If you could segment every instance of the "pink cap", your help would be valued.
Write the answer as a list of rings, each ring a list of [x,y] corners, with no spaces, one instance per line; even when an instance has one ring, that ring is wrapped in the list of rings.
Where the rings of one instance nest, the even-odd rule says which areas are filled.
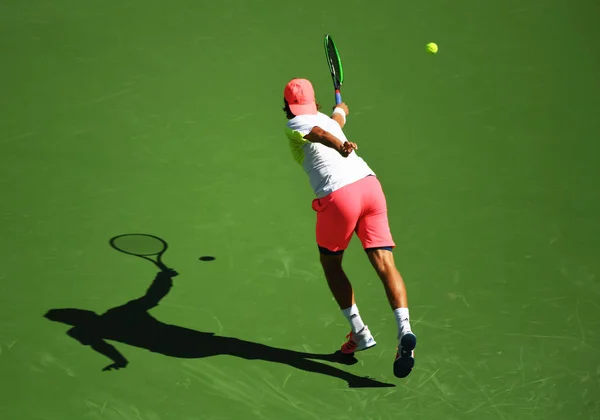
[[[314,90],[311,82],[306,79],[292,79],[286,86],[284,92],[284,97],[288,104],[293,115],[311,114],[315,114],[318,112],[316,104]]]

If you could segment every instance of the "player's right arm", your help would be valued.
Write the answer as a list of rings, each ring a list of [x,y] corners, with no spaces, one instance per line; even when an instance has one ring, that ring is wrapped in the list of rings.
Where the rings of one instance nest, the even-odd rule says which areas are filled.
[[[336,121],[341,128],[343,128],[345,124],[346,120],[346,118],[344,117],[349,114],[349,110],[346,104],[345,103],[341,103],[334,106],[334,112],[336,108],[337,108],[341,109],[345,114],[345,116],[343,116],[335,111],[332,115],[331,118]]]
[[[358,148],[356,144],[351,142],[343,142],[338,138],[334,135],[318,126],[314,126],[308,134],[303,137],[311,142],[315,143],[319,143],[331,148],[339,152],[343,157],[347,157],[353,150],[357,150]]]

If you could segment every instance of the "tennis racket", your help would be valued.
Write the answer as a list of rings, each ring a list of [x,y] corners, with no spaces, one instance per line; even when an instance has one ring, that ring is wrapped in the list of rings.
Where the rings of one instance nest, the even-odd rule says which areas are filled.
[[[146,234],[125,234],[112,238],[110,241],[111,246],[117,250],[126,254],[137,256],[152,262],[163,271],[172,271],[162,263],[162,257],[168,246],[164,240],[155,236]]]
[[[326,56],[332,79],[335,92],[335,97],[336,105],[342,102],[340,90],[344,80],[343,70],[341,61],[339,53],[333,40],[329,34],[325,36],[324,44]]]

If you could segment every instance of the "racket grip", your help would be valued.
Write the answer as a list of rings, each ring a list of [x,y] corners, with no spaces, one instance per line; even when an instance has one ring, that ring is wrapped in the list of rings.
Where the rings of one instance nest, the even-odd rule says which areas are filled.
[[[167,272],[172,271],[160,261],[155,261],[155,263],[160,270],[164,272]]]
[[[336,89],[335,92],[335,97],[336,105],[342,103],[342,99],[341,94],[339,89]]]

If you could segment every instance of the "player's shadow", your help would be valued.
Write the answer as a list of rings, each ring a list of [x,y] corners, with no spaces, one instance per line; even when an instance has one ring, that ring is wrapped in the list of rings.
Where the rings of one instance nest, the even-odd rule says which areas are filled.
[[[100,315],[90,310],[66,308],[49,310],[45,315],[47,319],[73,326],[66,333],[76,340],[111,359],[112,363],[103,370],[109,370],[127,367],[128,361],[116,348],[105,340],[114,341],[145,349],[168,356],[182,358],[201,358],[220,355],[228,355],[250,360],[260,360],[284,364],[299,369],[338,378],[346,381],[350,387],[393,387],[393,384],[382,383],[370,378],[360,377],[320,361],[339,363],[350,366],[358,361],[353,356],[344,355],[339,352],[329,354],[313,354],[278,348],[230,337],[221,336],[208,332],[203,332],[161,322],[149,314],[149,310],[157,306],[161,299],[165,297],[173,286],[173,278],[178,273],[162,271],[158,273],[144,296],[111,309]]]

